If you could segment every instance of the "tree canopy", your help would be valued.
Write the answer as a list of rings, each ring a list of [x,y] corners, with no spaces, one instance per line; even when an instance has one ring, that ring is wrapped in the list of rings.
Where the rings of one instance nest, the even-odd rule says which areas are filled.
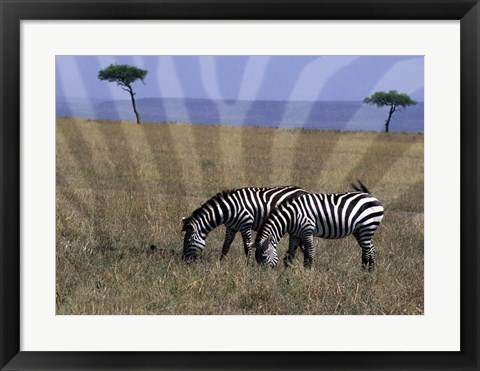
[[[125,65],[120,65],[112,64],[107,67],[103,69],[98,72],[98,78],[101,80],[105,80],[109,82],[116,82],[122,89],[126,91],[130,94],[133,108],[138,124],[140,124],[140,115],[137,110],[134,96],[137,94],[133,92],[131,84],[137,80],[141,80],[144,84],[144,80],[148,72],[147,70],[143,70],[133,66]]]
[[[120,65],[112,64],[104,69],[99,71],[98,76],[99,80],[106,80],[110,82],[117,82],[118,85],[128,87],[134,82],[139,79],[143,82],[148,72],[147,70],[143,70],[133,66],[125,65]]]
[[[388,132],[391,118],[394,112],[398,110],[398,107],[406,108],[408,106],[412,106],[418,103],[405,93],[400,93],[395,90],[391,90],[387,92],[381,92],[383,91],[376,92],[370,97],[365,98],[363,101],[364,104],[376,105],[378,107],[390,106],[389,114],[385,123],[385,131]]]
[[[417,104],[417,102],[411,99],[407,94],[403,93],[399,93],[395,90],[391,90],[387,92],[376,92],[370,97],[364,99],[363,103],[368,104],[374,104],[378,107],[389,106],[400,106],[404,108],[408,106],[412,106]]]

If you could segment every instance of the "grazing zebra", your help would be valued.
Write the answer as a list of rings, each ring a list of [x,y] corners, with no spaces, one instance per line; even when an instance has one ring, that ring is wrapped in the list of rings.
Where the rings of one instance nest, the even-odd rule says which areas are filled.
[[[182,229],[185,233],[182,259],[188,262],[195,260],[205,247],[205,240],[209,232],[224,223],[226,227],[226,234],[221,254],[221,259],[226,256],[237,232],[240,231],[243,240],[245,253],[247,257],[252,244],[251,230],[257,230],[268,215],[270,211],[286,200],[296,197],[307,192],[300,188],[292,186],[280,186],[282,187],[258,188],[244,188],[221,192],[214,196],[194,211],[190,217],[182,219],[183,223]]]
[[[362,250],[362,268],[374,269],[376,254],[372,241],[373,236],[383,218],[384,210],[380,202],[372,196],[366,187],[359,180],[360,188],[352,184],[356,191],[339,194],[304,194],[280,205],[277,209],[273,210],[258,232],[253,247],[256,248],[255,255],[257,262],[264,265],[275,266],[278,261],[276,250],[279,241],[285,233],[290,233],[290,240],[289,249],[284,259],[285,266],[290,265],[295,255],[296,247],[300,242],[303,246],[304,260],[304,267],[311,267],[313,260],[313,236],[331,239],[338,239],[353,234]]]

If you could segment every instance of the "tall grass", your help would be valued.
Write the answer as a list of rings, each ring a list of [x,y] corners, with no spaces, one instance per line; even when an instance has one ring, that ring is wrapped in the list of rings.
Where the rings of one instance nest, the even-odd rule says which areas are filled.
[[[423,135],[394,133],[332,132],[171,124],[141,125],[62,118],[57,120],[57,224],[56,267],[57,314],[423,314]],[[185,265],[180,259],[182,247],[181,219],[220,190],[246,186],[299,185],[313,192],[340,192],[349,190],[349,183],[360,178],[384,205],[386,214],[374,240],[378,253],[378,269],[372,273],[360,271],[360,250],[353,237],[340,240],[315,239],[316,257],[313,270],[304,270],[301,260],[291,268],[264,269],[246,260],[240,238],[234,241],[227,259],[220,263],[219,258],[225,228],[218,228],[209,235],[202,259],[197,264]],[[278,251],[281,257],[286,250],[286,241],[282,241]]]

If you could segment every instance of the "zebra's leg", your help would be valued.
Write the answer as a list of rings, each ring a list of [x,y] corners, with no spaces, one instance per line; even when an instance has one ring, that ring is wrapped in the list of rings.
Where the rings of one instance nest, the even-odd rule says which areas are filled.
[[[248,258],[249,255],[249,252],[252,246],[252,237],[251,226],[249,225],[240,230],[240,234],[241,233],[244,245],[244,250],[245,254]]]
[[[313,233],[308,233],[302,237],[302,241],[304,257],[304,267],[306,268],[310,268],[312,267],[314,258],[313,257],[314,253],[313,248]]]
[[[222,253],[221,254],[220,259],[221,261],[224,257],[225,258],[229,251],[231,245],[235,237],[236,233],[236,231],[232,229],[228,228],[226,230],[226,234],[224,242],[222,249]]]
[[[360,231],[354,234],[355,237],[362,250],[362,269],[364,270],[368,268],[369,272],[375,269],[376,261],[376,250],[372,243],[372,238],[375,230],[367,230],[365,231]]]
[[[299,238],[292,235],[290,235],[289,238],[289,245],[288,250],[283,260],[284,260],[284,266],[287,267],[291,266],[296,254],[297,248],[301,245],[300,241],[301,241]],[[301,246],[302,250],[303,252],[303,246],[302,248]]]

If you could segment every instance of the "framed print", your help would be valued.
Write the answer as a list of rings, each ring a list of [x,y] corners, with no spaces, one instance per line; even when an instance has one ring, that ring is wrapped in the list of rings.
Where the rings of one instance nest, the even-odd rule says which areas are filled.
[[[392,1],[318,2],[108,2],[2,2],[2,87],[1,360],[2,369],[295,369],[478,369],[478,174],[479,4],[475,1]]]

